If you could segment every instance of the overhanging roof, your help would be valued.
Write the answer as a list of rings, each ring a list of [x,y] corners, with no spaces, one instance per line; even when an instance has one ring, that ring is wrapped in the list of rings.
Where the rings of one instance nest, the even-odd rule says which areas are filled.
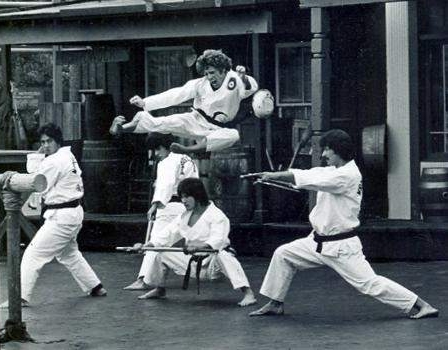
[[[182,37],[214,36],[219,35],[238,35],[252,33],[268,33],[272,31],[272,17],[270,11],[220,11],[219,16],[210,12],[197,14],[193,16],[177,14],[174,18],[170,16],[142,16],[137,18],[133,16],[108,17],[89,21],[72,20],[36,22],[31,24],[15,23],[4,26],[0,25],[0,42],[5,45],[30,44],[47,44],[84,43],[103,41],[116,41]]]
[[[404,0],[300,0],[300,8],[315,8],[332,7],[341,6],[356,5],[360,5],[377,3],[396,2]]]
[[[272,14],[268,7],[261,5],[271,3],[290,2],[292,0],[227,0],[223,1],[211,0],[104,0],[88,1],[76,0],[70,4],[64,3],[54,6],[33,9],[29,9],[8,13],[0,13],[0,43],[8,45],[33,44],[58,44],[85,43],[103,41],[138,40],[146,39],[226,35],[237,35],[251,33],[268,33],[272,31]]]

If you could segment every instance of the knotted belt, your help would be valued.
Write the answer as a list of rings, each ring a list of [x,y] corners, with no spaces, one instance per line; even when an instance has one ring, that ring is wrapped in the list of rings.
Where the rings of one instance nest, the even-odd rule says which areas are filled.
[[[312,233],[314,234],[314,240],[317,244],[316,252],[321,253],[323,245],[322,244],[323,242],[336,241],[345,239],[357,236],[357,235],[356,231],[351,231],[342,233],[334,235],[327,236],[323,236],[316,233],[317,232]]]
[[[197,294],[199,295],[200,293],[200,274],[202,267],[202,262],[211,254],[203,255],[195,255],[193,254],[190,259],[188,263],[187,269],[184,278],[182,288],[184,290],[188,289],[191,270],[191,266],[192,262],[197,262],[196,269]],[[224,250],[230,253],[234,256],[236,256],[236,250],[229,245],[222,250]]]
[[[219,115],[222,114],[226,114],[222,112],[215,112],[213,116],[210,116],[205,113],[202,109],[193,108],[193,110],[199,113],[205,119],[210,123],[220,127],[225,128],[233,127],[237,124],[235,123],[231,123],[234,121],[233,120],[226,123],[220,122],[214,119]]]
[[[75,208],[80,205],[80,200],[78,199],[76,199],[68,202],[55,204],[48,204],[50,205],[43,204],[42,207],[41,216],[43,219],[44,214],[47,210],[54,209],[71,208]]]
[[[204,255],[195,255],[193,254],[189,260],[185,276],[184,277],[182,289],[186,290],[187,289],[188,289],[191,270],[191,266],[192,262],[196,262],[197,263],[196,268],[196,272],[197,292],[198,296],[200,293],[200,273],[202,268],[202,264],[203,260],[207,258],[210,254]]]

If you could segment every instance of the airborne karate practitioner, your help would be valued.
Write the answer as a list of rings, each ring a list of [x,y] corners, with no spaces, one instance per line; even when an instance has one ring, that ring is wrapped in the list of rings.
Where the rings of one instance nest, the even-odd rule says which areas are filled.
[[[185,211],[185,207],[181,202],[180,198],[177,194],[178,184],[185,178],[199,178],[197,166],[189,156],[170,152],[169,148],[174,139],[173,135],[156,133],[152,133],[148,138],[148,148],[154,150],[155,156],[158,160],[155,188],[150,208],[148,212],[148,219],[151,219],[156,213],[154,224],[152,228],[150,242],[157,241],[157,234],[162,231],[164,227],[171,223],[176,217]],[[146,252],[136,281],[123,289],[130,290],[140,290],[147,289],[150,287],[144,283],[143,279],[151,261],[151,252]]]
[[[261,288],[260,293],[270,298],[269,302],[260,309],[250,313],[250,316],[277,315],[285,313],[283,302],[296,271],[323,266],[327,266],[333,269],[345,280],[360,292],[369,295],[406,313],[410,313],[412,309],[417,309],[416,313],[409,317],[415,319],[438,316],[438,311],[411,291],[391,280],[376,274],[363,255],[361,242],[355,232],[360,223],[358,218],[362,196],[362,176],[353,158],[353,144],[348,134],[341,130],[330,130],[319,140],[323,152],[321,156],[327,160],[327,167],[316,167],[309,170],[292,169],[282,172],[265,172],[260,175],[262,180],[276,179],[294,183],[299,188],[317,191],[317,202],[309,216],[313,230],[309,236],[281,246],[275,250]]]
[[[204,77],[188,81],[184,86],[171,89],[161,93],[144,98],[135,95],[129,102],[145,110],[136,114],[131,122],[127,123],[124,116],[116,116],[109,131],[113,134],[124,132],[143,133],[151,132],[168,133],[181,137],[195,139],[197,143],[191,146],[186,146],[176,143],[172,144],[171,151],[178,153],[185,153],[211,151],[218,151],[232,146],[240,138],[238,130],[234,129],[233,122],[242,100],[250,96],[258,89],[258,85],[254,78],[245,74],[245,67],[237,66],[235,71],[231,70],[232,60],[219,50],[207,50],[197,59],[196,66],[197,72]],[[183,113],[162,117],[153,117],[150,113],[151,111],[177,105],[193,98],[193,107],[191,112]]]
[[[181,181],[178,188],[178,193],[187,210],[180,215],[148,244],[148,246],[169,246],[183,238],[185,239],[185,253],[193,254],[202,249],[215,249],[220,252],[208,255],[202,262],[203,268],[199,277],[211,280],[216,279],[223,275],[228,278],[234,289],[240,289],[245,295],[238,305],[243,307],[256,303],[256,299],[241,265],[232,253],[226,250],[230,243],[229,237],[230,223],[225,214],[210,201],[203,184],[199,178],[188,178]],[[150,259],[143,279],[146,284],[156,287],[138,298],[140,299],[149,299],[164,298],[166,294],[165,284],[167,275],[170,270],[179,275],[186,275],[191,256],[175,252],[159,252],[149,251],[146,256]],[[196,263],[192,263],[192,271],[196,269]]]
[[[27,164],[27,168],[45,176],[47,180],[47,188],[42,192],[44,224],[38,231],[24,252],[21,264],[21,284],[22,306],[28,306],[31,298],[34,287],[40,272],[44,265],[51,262],[54,258],[68,269],[82,290],[92,296],[106,296],[107,292],[103,287],[98,277],[78,249],[76,238],[81,229],[84,213],[80,201],[84,193],[81,171],[76,160],[69,147],[62,147],[63,139],[61,129],[50,122],[39,128],[38,133],[41,145],[41,151],[47,156],[35,169]],[[1,305],[7,307],[7,302]]]

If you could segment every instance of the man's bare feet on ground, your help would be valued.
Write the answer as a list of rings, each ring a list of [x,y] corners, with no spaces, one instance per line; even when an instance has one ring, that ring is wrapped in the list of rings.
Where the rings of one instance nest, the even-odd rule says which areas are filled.
[[[243,298],[238,304],[240,307],[245,307],[257,303],[257,301],[253,292],[250,288],[249,290],[245,292],[245,294]]]
[[[131,284],[123,288],[125,290],[145,290],[149,289],[149,287],[145,282],[144,284],[143,279],[139,279],[137,280]]]
[[[138,297],[138,299],[142,300],[145,299],[158,299],[165,298],[166,294],[166,290],[167,289],[158,287],[159,288],[155,288],[144,294]]]
[[[422,306],[421,306],[419,310],[416,314],[410,315],[410,318],[413,319],[430,318],[434,317],[438,317],[439,313],[439,311],[427,303]]]
[[[272,301],[270,301],[261,308],[257,310],[250,313],[249,316],[261,316],[278,315],[282,315],[284,314],[284,310],[283,303],[276,303]]]

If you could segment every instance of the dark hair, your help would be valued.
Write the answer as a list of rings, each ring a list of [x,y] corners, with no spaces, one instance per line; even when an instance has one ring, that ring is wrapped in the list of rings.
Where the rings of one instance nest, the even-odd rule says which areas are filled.
[[[53,139],[59,146],[63,146],[63,137],[61,128],[56,125],[53,123],[49,123],[42,125],[37,131],[37,132],[39,139],[44,135],[45,135]]]
[[[175,140],[174,136],[170,134],[165,134],[154,132],[150,132],[146,138],[146,143],[147,149],[154,150],[161,146],[169,150],[171,145]]]
[[[351,138],[345,131],[338,129],[333,129],[325,133],[321,138],[319,143],[321,148],[323,149],[327,147],[332,150],[344,160],[347,161],[352,160],[354,155],[354,146]]]
[[[206,67],[211,66],[216,68],[219,70],[225,70],[226,72],[230,70],[232,66],[232,60],[220,50],[207,49],[209,50],[205,50],[201,56],[199,56],[196,62],[196,69],[199,74],[203,76]]]
[[[193,178],[189,177],[191,178],[186,178],[181,181],[178,186],[178,194],[180,197],[185,196],[190,196],[194,198],[198,202],[202,205],[207,205],[209,202],[209,198],[203,183],[199,178]]]

